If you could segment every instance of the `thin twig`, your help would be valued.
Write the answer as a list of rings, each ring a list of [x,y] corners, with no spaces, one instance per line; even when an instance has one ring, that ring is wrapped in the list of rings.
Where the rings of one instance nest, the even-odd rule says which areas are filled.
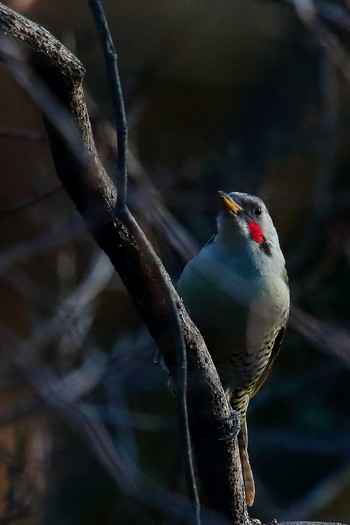
[[[116,183],[118,190],[117,207],[123,210],[126,206],[127,192],[127,148],[128,130],[123,95],[118,67],[118,57],[105,14],[103,6],[100,0],[88,0],[95,22],[99,35],[105,58],[107,73],[111,88],[111,93],[115,114],[115,120],[117,136],[117,144],[118,150]]]
[[[89,0],[89,4],[94,17],[99,34],[105,57],[108,76],[111,86],[112,96],[116,117],[116,126],[118,149],[117,174],[118,190],[117,209],[119,213],[127,213],[126,202],[127,180],[127,166],[126,162],[127,144],[127,124],[122,89],[119,75],[116,50],[109,29],[103,6],[101,0]],[[187,359],[186,348],[177,307],[168,290],[167,291],[170,299],[171,313],[174,320],[177,353],[178,361],[176,382],[177,386],[177,398],[180,410],[180,420],[184,450],[186,475],[190,496],[195,505],[195,524],[200,525],[200,504],[195,473],[188,416],[187,399]]]

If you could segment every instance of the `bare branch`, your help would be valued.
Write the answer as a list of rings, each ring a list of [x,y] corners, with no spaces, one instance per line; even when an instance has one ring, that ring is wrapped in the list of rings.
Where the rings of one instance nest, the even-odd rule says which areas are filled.
[[[170,279],[149,243],[130,214],[123,212],[114,213],[117,197],[116,189],[98,159],[93,139],[82,88],[84,70],[79,61],[45,30],[0,4],[0,23],[3,31],[27,45],[32,62],[62,105],[71,113],[78,133],[74,149],[67,139],[67,126],[59,126],[55,121],[53,112],[48,113],[47,107],[52,108],[51,101],[45,91],[45,104],[33,95],[32,83],[26,78],[25,62],[16,49],[16,68],[8,53],[2,53],[12,71],[20,71],[22,75],[15,76],[44,112],[51,146],[57,173],[100,247],[104,250],[119,273],[141,315],[161,350],[166,363],[173,376],[177,375],[176,341],[178,337],[172,309],[173,302],[177,303],[187,348],[188,368],[189,412],[191,430],[199,473],[208,506],[230,518],[235,523],[249,523],[245,500],[237,443],[218,439],[228,434],[232,423],[228,419],[230,408],[211,358],[198,331],[190,319],[182,303],[171,284]]]
[[[101,0],[89,0],[89,4],[93,14],[105,56],[108,75],[111,87],[116,119],[117,141],[118,145],[117,178],[119,193],[117,201],[117,210],[123,213],[127,212],[126,203],[127,181],[127,166],[126,162],[127,146],[127,124],[122,91],[117,62],[117,56]],[[194,468],[191,439],[188,418],[187,395],[187,360],[186,349],[179,316],[174,297],[171,294],[171,290],[167,288],[171,305],[171,311],[176,333],[175,343],[177,347],[178,364],[177,369],[177,398],[179,406],[181,432],[187,482],[190,496],[195,506],[195,522],[200,525],[200,505],[196,478]]]

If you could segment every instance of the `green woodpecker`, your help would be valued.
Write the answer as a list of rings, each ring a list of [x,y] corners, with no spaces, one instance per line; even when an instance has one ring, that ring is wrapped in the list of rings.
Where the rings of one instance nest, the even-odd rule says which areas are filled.
[[[281,345],[289,313],[290,300],[285,261],[280,247],[277,233],[265,204],[257,197],[242,193],[219,193],[224,208],[217,218],[217,232],[196,256],[185,266],[177,287],[192,318],[201,332],[217,369],[233,410],[239,412],[240,431],[238,438],[247,503],[252,506],[255,496],[255,487],[247,450],[248,442],[246,415],[249,402],[264,382]]]

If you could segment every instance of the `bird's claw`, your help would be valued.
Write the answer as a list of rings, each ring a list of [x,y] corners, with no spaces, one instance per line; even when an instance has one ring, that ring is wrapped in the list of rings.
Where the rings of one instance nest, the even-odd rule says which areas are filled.
[[[240,423],[240,419],[241,415],[239,411],[232,410],[230,414],[227,418],[224,419],[228,420],[232,420],[233,421],[233,425],[231,429],[231,431],[228,436],[222,438],[218,438],[221,440],[230,441],[237,437],[239,433],[241,428]]]

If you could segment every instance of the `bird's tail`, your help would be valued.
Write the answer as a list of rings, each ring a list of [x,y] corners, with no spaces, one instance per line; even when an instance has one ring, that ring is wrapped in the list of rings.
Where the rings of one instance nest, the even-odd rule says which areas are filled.
[[[245,487],[246,501],[248,506],[253,505],[255,497],[255,485],[253,475],[250,464],[249,460],[248,449],[248,435],[246,419],[241,422],[241,428],[240,432],[238,436],[238,440],[242,470],[243,478]]]

